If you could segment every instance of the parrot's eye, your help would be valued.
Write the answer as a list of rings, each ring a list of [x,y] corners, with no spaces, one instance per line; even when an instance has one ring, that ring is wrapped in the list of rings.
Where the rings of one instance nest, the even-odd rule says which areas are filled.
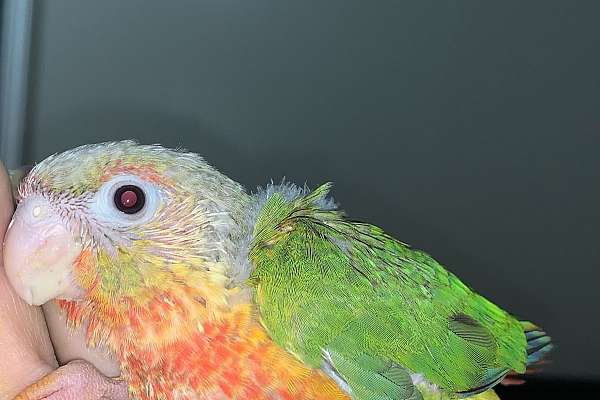
[[[108,226],[118,229],[145,224],[151,220],[162,202],[163,196],[162,191],[157,186],[134,175],[116,175],[109,181],[103,184],[94,196],[94,199],[88,207],[94,214],[96,220]]]
[[[128,214],[134,214],[142,210],[145,204],[145,195],[143,191],[140,187],[133,185],[125,185],[120,187],[115,191],[114,200],[115,205],[119,211]]]

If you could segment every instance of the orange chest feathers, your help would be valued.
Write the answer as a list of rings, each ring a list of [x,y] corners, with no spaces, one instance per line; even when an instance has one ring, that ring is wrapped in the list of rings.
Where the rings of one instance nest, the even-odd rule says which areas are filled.
[[[286,400],[299,399],[316,400],[349,399],[348,395],[339,389],[335,382],[320,370],[307,367],[272,341],[253,313],[249,304],[241,304],[216,318],[205,318],[206,310],[195,310],[201,318],[194,319],[185,313],[169,311],[180,307],[164,307],[162,302],[151,305],[142,312],[125,315],[121,324],[107,327],[101,312],[87,313],[78,303],[61,301],[60,305],[65,310],[70,321],[77,324],[85,317],[88,321],[88,338],[91,345],[103,341],[114,351],[121,365],[122,375],[129,383],[131,398],[144,400],[157,399],[181,400],[202,399],[279,399]],[[181,301],[174,297],[169,302]],[[174,304],[187,309],[184,304]]]

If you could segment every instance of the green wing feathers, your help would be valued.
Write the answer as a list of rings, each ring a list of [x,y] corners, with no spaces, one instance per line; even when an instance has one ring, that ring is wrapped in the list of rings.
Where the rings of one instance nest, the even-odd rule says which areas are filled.
[[[349,386],[356,398],[363,400],[393,400],[397,399],[416,400],[422,400],[421,392],[415,387],[407,370],[395,363],[363,353],[355,357],[349,357],[342,352],[327,350],[325,358]]]
[[[292,198],[276,191],[264,203],[256,221],[249,256],[254,270],[248,282],[254,286],[263,324],[277,343],[311,366],[322,367],[326,351],[335,371],[350,387],[357,398],[417,399],[406,379],[409,373],[421,374],[429,382],[448,392],[466,396],[482,392],[495,385],[510,371],[524,372],[527,364],[550,350],[549,338],[534,325],[523,325],[510,315],[474,292],[427,254],[410,248],[372,225],[347,220],[340,212],[322,205],[330,187],[327,183],[309,194],[303,193]],[[381,383],[378,388],[364,388],[365,379]],[[356,395],[362,390],[373,391],[374,395]],[[393,395],[386,397],[377,397],[378,390]],[[388,378],[382,371],[392,368]]]

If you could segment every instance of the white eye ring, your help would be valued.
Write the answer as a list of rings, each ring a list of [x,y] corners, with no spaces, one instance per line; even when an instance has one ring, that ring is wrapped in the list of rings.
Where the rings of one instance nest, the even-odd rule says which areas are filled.
[[[152,183],[145,181],[134,175],[117,175],[103,185],[93,198],[89,207],[98,221],[113,227],[129,227],[143,224],[149,221],[155,214],[162,200],[161,191]],[[123,212],[117,208],[114,201],[115,194],[121,187],[130,185],[136,186],[144,192],[144,205],[138,212],[131,214]]]

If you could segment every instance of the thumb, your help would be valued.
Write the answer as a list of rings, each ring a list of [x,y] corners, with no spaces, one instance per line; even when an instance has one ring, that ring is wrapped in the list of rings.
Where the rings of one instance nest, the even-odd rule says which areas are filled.
[[[6,169],[0,160],[0,243],[3,243],[5,233],[9,222],[14,211],[14,206],[11,187],[11,183]]]

